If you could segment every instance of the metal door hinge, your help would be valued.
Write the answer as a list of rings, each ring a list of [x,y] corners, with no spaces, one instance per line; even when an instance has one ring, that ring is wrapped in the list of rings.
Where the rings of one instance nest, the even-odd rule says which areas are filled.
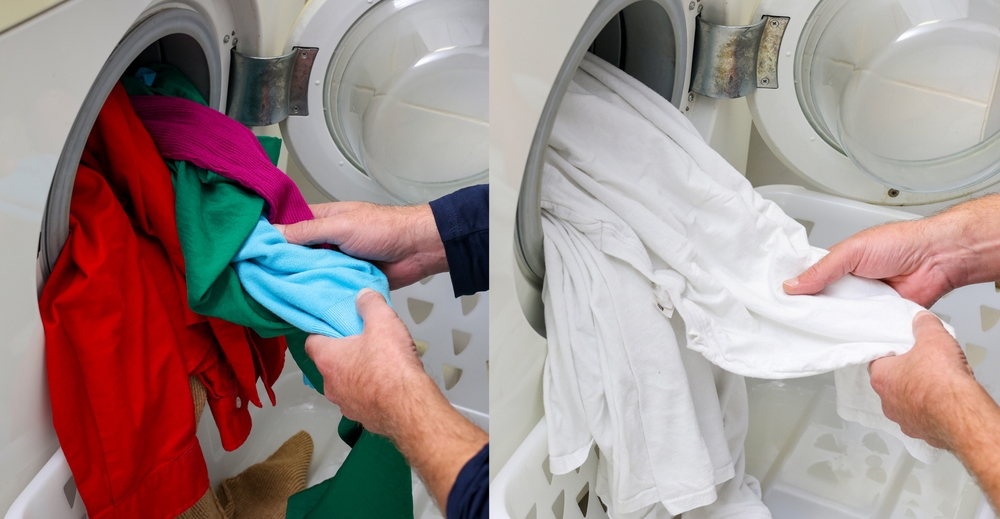
[[[230,71],[229,91],[226,114],[246,126],[264,126],[280,122],[290,116],[303,116],[309,114],[308,99],[308,83],[318,48],[294,47],[291,53],[282,56],[265,58],[244,55],[233,49]]]
[[[777,68],[780,46],[789,18],[764,15],[759,23],[743,26],[729,26],[712,24],[699,16],[696,20],[696,27],[693,57],[691,90],[696,93],[715,98],[736,98],[746,96],[757,88],[778,89]]]

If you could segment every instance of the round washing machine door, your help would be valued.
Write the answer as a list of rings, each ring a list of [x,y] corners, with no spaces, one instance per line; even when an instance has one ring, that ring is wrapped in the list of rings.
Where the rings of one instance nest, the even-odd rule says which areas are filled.
[[[309,80],[308,106],[324,108],[301,117],[292,116],[281,124],[291,154],[314,184],[333,198],[388,203],[424,203],[460,188],[488,181],[488,0],[383,0],[373,4],[371,0],[328,0],[310,2],[294,27],[287,46],[319,48]]]
[[[748,97],[752,114],[763,139],[788,167],[833,193],[874,204],[913,205],[940,202],[980,191],[1000,180],[1000,93],[997,88],[1000,71],[1000,2],[993,0],[920,0],[762,0],[754,18],[766,15],[790,18],[779,52],[777,89],[760,89]]]

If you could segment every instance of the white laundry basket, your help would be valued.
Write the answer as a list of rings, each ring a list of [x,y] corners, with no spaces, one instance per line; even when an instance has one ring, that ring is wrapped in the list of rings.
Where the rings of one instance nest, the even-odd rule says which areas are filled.
[[[422,359],[426,370],[457,409],[479,426],[489,430],[487,369],[488,349],[488,292],[455,299],[448,274],[430,277],[413,285],[391,292],[393,305],[416,340],[428,343]],[[224,450],[210,410],[206,407],[198,429],[198,437],[207,462],[213,488],[223,479],[233,476],[270,455],[286,440],[301,429],[313,436],[314,452],[306,486],[312,486],[334,475],[350,450],[335,434],[341,417],[337,407],[303,383],[302,373],[288,354],[284,371],[274,386],[278,406],[271,408],[265,397],[264,409],[252,408],[253,429],[246,443],[232,453]],[[5,515],[5,519],[81,519],[86,513],[65,458],[60,448],[14,502]],[[414,517],[433,519],[442,517],[420,480],[414,476]]]
[[[907,455],[900,442],[886,434],[843,421],[836,415],[832,375],[780,381],[747,380],[750,409],[750,424],[746,443],[747,471],[761,481],[764,501],[776,519],[912,519],[935,518],[960,519],[996,519],[977,486],[958,461],[946,452],[934,463],[926,466]],[[602,519],[608,517],[594,491],[598,453],[596,449],[580,469],[565,475],[552,475],[548,467],[546,422],[543,418],[491,483],[491,519]],[[1000,387],[1000,285],[980,284],[956,290],[939,301],[931,310],[953,325],[978,379],[996,400]],[[812,244],[826,248],[862,229],[891,221],[917,218],[911,214],[816,193],[794,186],[767,186],[757,190],[806,227]]]

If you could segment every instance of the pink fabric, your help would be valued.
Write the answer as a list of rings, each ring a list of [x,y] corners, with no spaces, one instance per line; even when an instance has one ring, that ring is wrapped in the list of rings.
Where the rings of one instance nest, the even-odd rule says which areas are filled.
[[[273,165],[255,136],[250,130],[221,113],[202,105],[182,98],[150,95],[129,97],[134,110],[153,139],[162,157],[173,160],[183,160],[236,181],[245,187],[254,191],[268,202],[270,209],[268,218],[271,223],[290,224],[313,218],[312,212],[293,181]]]

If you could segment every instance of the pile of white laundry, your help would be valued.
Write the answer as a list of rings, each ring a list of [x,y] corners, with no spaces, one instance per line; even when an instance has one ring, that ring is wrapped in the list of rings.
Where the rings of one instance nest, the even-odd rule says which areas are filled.
[[[550,470],[561,475],[582,465],[595,441],[601,451],[597,491],[613,517],[671,517],[684,512],[684,518],[770,518],[755,478],[745,474],[743,445],[748,424],[748,403],[743,375],[776,380],[835,371],[840,417],[894,434],[916,458],[929,462],[936,452],[925,443],[907,437],[882,414],[880,401],[870,386],[866,365],[875,358],[908,351],[914,342],[910,322],[921,307],[903,299],[884,283],[847,276],[816,296],[788,296],[781,282],[802,272],[826,253],[809,245],[804,228],[754,191],[747,180],[707,145],[690,122],[662,97],[611,65],[588,54],[565,95],[550,141],[541,183],[546,277],[543,292],[549,351],[543,378],[545,412],[549,426]]]

